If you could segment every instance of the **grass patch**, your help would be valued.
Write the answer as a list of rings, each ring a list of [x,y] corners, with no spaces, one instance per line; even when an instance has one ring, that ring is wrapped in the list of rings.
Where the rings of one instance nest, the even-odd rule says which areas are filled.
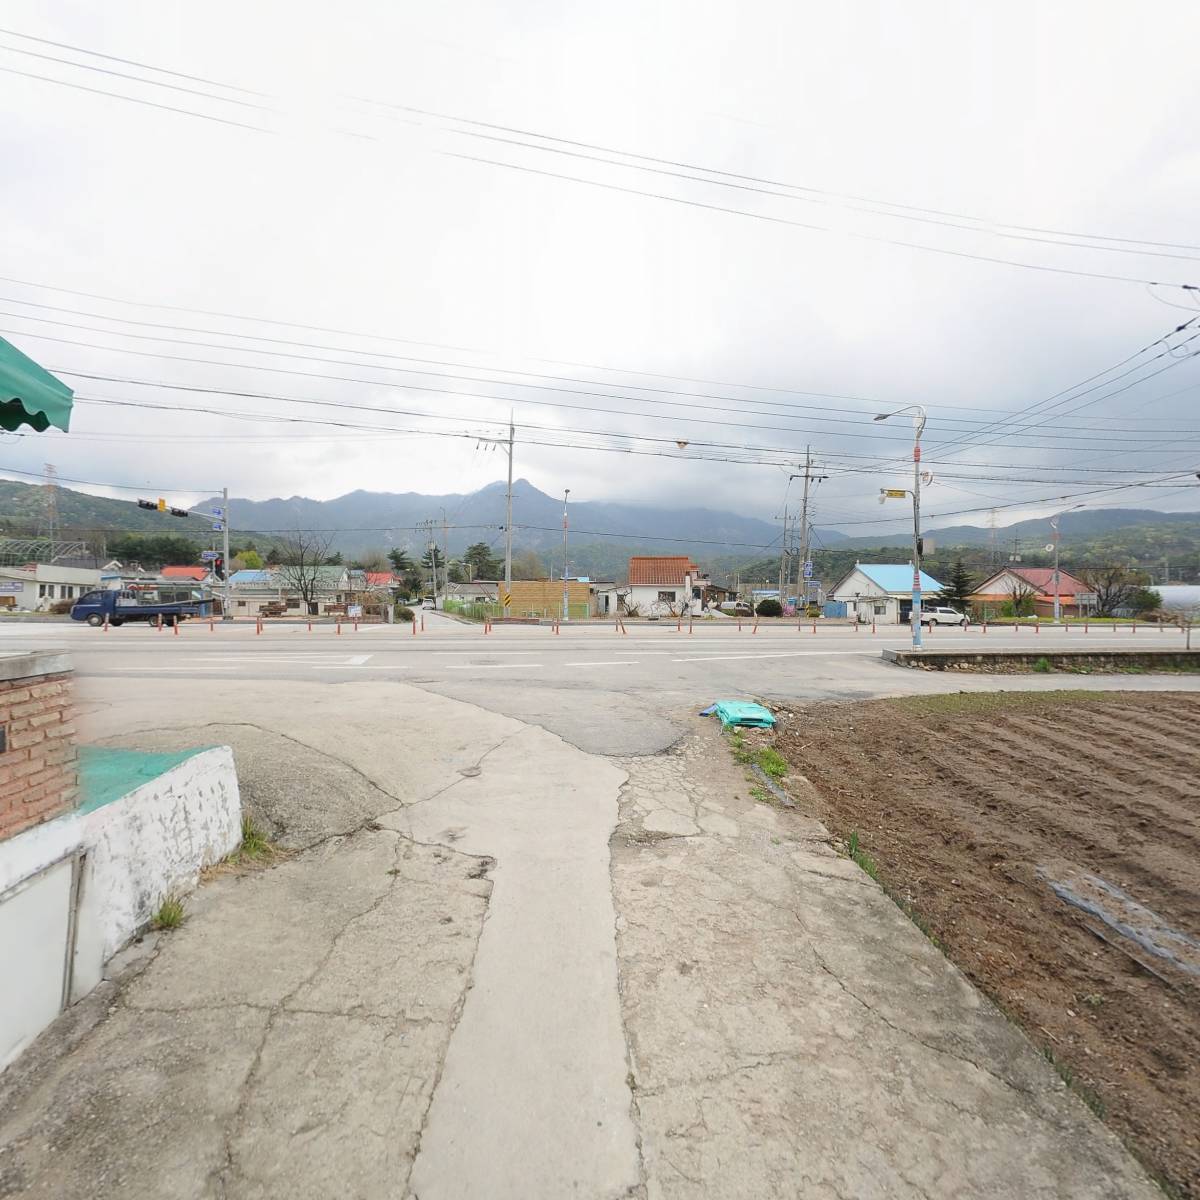
[[[789,767],[787,762],[779,752],[769,747],[760,748],[755,757],[756,764],[770,777],[774,779],[782,779],[787,775]]]
[[[170,930],[178,928],[184,922],[185,914],[183,902],[178,897],[168,896],[163,901],[151,920],[151,928],[155,930]]]
[[[847,852],[849,857],[869,876],[874,880],[878,881],[878,867],[872,858],[861,848],[858,831],[851,831],[847,840]]]
[[[235,853],[245,860],[259,860],[273,853],[274,847],[267,837],[265,833],[253,820],[249,814],[243,814],[242,821],[242,838],[241,845]]]
[[[1053,669],[1049,659],[1043,656],[1036,660],[1032,667],[1033,671],[1039,673],[1050,673]]]

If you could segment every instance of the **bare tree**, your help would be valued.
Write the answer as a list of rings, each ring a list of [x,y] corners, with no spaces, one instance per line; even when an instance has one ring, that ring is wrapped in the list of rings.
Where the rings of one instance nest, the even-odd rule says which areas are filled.
[[[1081,577],[1090,591],[1096,596],[1095,609],[1097,616],[1112,616],[1118,608],[1124,607],[1131,599],[1134,593],[1140,586],[1138,576],[1126,567],[1118,566],[1111,566],[1100,568],[1090,568],[1083,571]]]
[[[1009,594],[1013,610],[1014,617],[1019,618],[1026,615],[1031,615],[1034,611],[1034,602],[1039,590],[1024,580],[1015,580]]]
[[[298,531],[283,539],[279,551],[279,562],[276,573],[282,588],[300,595],[305,614],[314,612],[317,601],[320,572],[329,556],[333,536],[316,531]]]

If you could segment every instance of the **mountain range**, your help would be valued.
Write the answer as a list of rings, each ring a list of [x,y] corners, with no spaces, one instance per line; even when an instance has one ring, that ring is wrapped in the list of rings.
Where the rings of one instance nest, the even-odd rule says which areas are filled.
[[[499,481],[469,494],[432,495],[356,491],[324,502],[298,496],[257,501],[233,497],[229,505],[235,545],[252,541],[263,549],[298,529],[328,531],[331,547],[351,559],[370,551],[400,547],[418,558],[432,537],[440,547],[444,536],[452,557],[478,541],[502,550],[506,486]],[[621,573],[630,553],[690,553],[702,564],[733,569],[731,564],[778,554],[780,524],[747,514],[702,508],[583,500],[569,504],[571,566],[581,573],[610,576]],[[1200,557],[1200,514],[1128,509],[1096,509],[1064,514],[1061,522],[1062,546],[1087,546],[1089,555],[1149,563],[1169,556],[1181,564]],[[209,542],[212,523],[199,515],[181,519],[140,508],[133,502],[89,495],[60,485],[56,496],[59,533],[92,538],[126,532],[187,534]],[[939,553],[954,547],[994,547],[998,553],[1038,553],[1051,537],[1048,519],[1039,517],[995,529],[977,525],[927,526],[924,534]],[[557,560],[562,536],[562,502],[522,479],[514,483],[514,547]],[[29,535],[45,531],[47,517],[45,487],[0,480],[0,534]],[[909,545],[909,530],[893,526],[889,531],[849,537],[835,530],[816,528],[812,545],[840,553],[859,551],[874,558],[887,546],[904,555]],[[215,497],[196,506],[206,510],[220,503]]]

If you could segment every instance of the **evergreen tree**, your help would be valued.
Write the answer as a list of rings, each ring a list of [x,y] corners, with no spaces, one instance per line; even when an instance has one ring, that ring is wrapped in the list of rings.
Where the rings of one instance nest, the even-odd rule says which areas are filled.
[[[948,581],[943,589],[942,595],[944,603],[964,613],[968,605],[968,598],[974,590],[975,578],[967,569],[961,559],[956,559],[950,572]]]
[[[406,551],[400,548],[389,549],[387,556],[391,563],[394,572],[398,575],[403,575],[412,571],[413,565]]]

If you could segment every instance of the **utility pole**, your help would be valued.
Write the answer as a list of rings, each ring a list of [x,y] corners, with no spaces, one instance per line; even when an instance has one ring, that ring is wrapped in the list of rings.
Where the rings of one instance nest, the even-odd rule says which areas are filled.
[[[779,602],[782,609],[785,599],[785,578],[788,550],[788,510],[785,504],[782,518],[783,524],[780,561],[778,575],[778,590]]]
[[[448,585],[449,581],[448,574],[449,559],[448,554],[448,528],[445,508],[442,508],[443,554],[443,567],[445,590],[448,594]]]
[[[512,499],[514,438],[515,432],[511,412],[507,447],[508,461],[506,504],[505,539],[504,593],[502,615],[507,617],[509,613],[512,579]]]
[[[515,428],[511,412],[507,439],[480,438],[477,444],[487,444],[504,448],[508,457],[507,475],[505,531],[505,549],[503,597],[511,597],[512,573],[512,516],[513,494],[513,472]],[[502,599],[502,613],[505,618],[509,615],[510,599]]]
[[[568,551],[568,506],[569,489],[564,489],[563,527],[563,560],[562,583],[562,611],[563,619],[569,621],[569,600],[568,567],[567,559]]]
[[[810,554],[810,531],[808,515],[810,488],[810,482],[822,482],[827,476],[812,476],[811,445],[806,448],[805,470],[803,477],[803,490],[801,516],[800,564],[798,570],[798,609],[801,604],[801,588],[803,597],[803,604],[807,607],[809,578],[806,572]]]
[[[46,509],[49,547],[48,562],[53,563],[56,556],[56,545],[58,520],[57,469],[54,464],[46,463],[44,469],[46,484]]]
[[[229,541],[230,517],[229,510],[228,487],[222,488],[222,501],[221,520],[223,555],[224,584],[223,591],[223,608],[222,617],[223,621],[233,621],[229,553],[230,548]]]
[[[927,419],[925,406],[914,404],[893,412],[876,415],[874,421],[882,421],[905,412],[912,412],[914,421],[913,465],[914,469],[912,494],[913,508],[913,583],[910,622],[912,630],[912,645],[915,650],[922,649],[921,615],[922,607],[921,562],[922,550],[922,541],[920,533],[921,439]]]

